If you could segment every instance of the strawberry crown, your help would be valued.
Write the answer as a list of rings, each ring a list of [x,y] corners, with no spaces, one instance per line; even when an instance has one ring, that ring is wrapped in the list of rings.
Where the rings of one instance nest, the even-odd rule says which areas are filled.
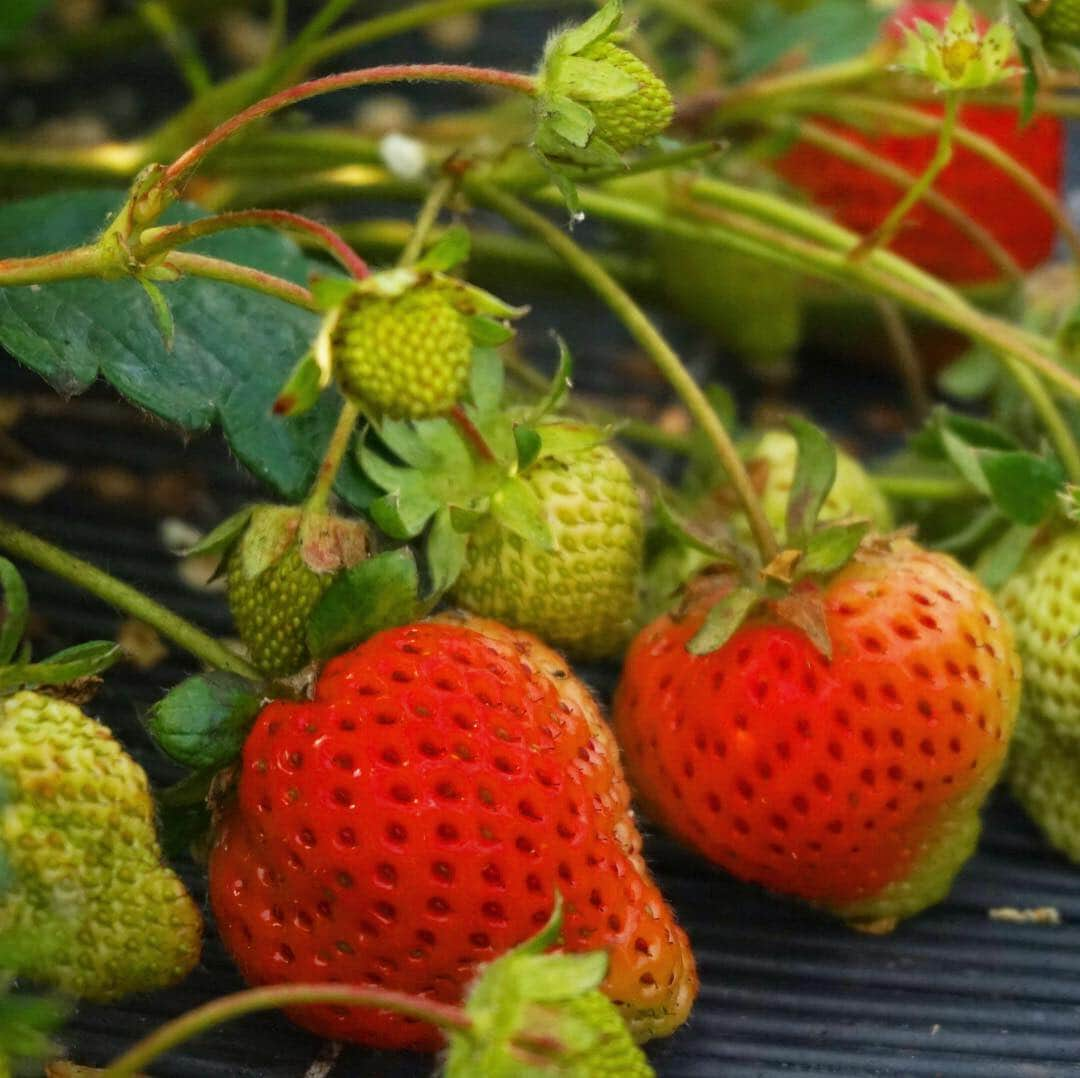
[[[536,935],[492,961],[471,985],[465,1009],[472,1023],[468,1030],[451,1030],[445,1074],[450,1078],[476,1074],[534,1076],[560,1073],[599,1049],[610,1050],[611,1030],[579,1016],[569,1004],[597,991],[607,973],[610,958],[602,950],[571,954],[551,951],[560,941],[563,919],[563,900],[557,891],[555,905],[547,925]],[[645,1059],[625,1029],[625,1040],[619,1047],[628,1065]],[[606,1002],[621,1024],[615,1004]]]
[[[286,417],[309,411],[332,381],[334,372],[334,333],[345,311],[361,297],[395,299],[415,288],[437,288],[466,321],[475,348],[487,348],[501,345],[512,338],[513,332],[506,323],[525,314],[529,308],[511,306],[492,294],[450,275],[449,271],[468,259],[470,248],[469,232],[461,226],[448,229],[415,266],[393,268],[374,273],[360,280],[328,277],[314,283],[311,290],[325,315],[312,347],[299,361],[279,393],[274,406],[275,413]]]
[[[534,406],[508,410],[504,405],[504,365],[491,348],[477,349],[468,396],[455,423],[445,419],[410,421],[386,420],[372,427],[382,445],[382,452],[367,441],[360,447],[360,465],[369,479],[385,493],[368,507],[372,519],[389,537],[407,543],[426,531],[425,550],[433,604],[453,585],[463,567],[471,533],[489,516],[525,541],[549,552],[554,545],[543,506],[523,476],[540,459],[573,455],[608,440],[610,430],[551,417],[568,393],[572,368],[571,355],[560,340],[560,362],[548,393]]]
[[[838,452],[826,434],[809,422],[793,416],[788,422],[797,446],[796,467],[787,507],[784,549],[766,566],[754,552],[732,542],[725,524],[715,533],[706,533],[679,515],[661,498],[657,499],[657,523],[681,545],[711,558],[714,568],[732,570],[738,583],[714,605],[687,648],[693,654],[706,654],[719,649],[752,614],[764,607],[805,633],[822,654],[830,658],[831,646],[820,596],[822,583],[850,562],[872,527],[868,519],[854,518],[822,522],[818,519],[836,480]]]
[[[10,694],[18,689],[66,685],[97,676],[116,662],[121,657],[121,648],[113,641],[93,641],[67,648],[42,661],[32,662],[30,646],[24,639],[29,617],[28,593],[21,575],[10,561],[0,557],[0,592],[3,598],[0,625],[0,695]]]

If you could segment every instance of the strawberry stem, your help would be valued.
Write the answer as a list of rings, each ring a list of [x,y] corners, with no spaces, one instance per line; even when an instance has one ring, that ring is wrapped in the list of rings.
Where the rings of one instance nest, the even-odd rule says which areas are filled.
[[[410,267],[417,261],[445,203],[450,197],[458,184],[458,178],[446,173],[432,187],[419,210],[409,238],[398,259],[398,267]]]
[[[857,260],[864,258],[878,247],[887,247],[894,238],[904,219],[931,187],[936,179],[952,160],[953,152],[953,141],[962,95],[956,92],[950,92],[945,95],[945,105],[938,134],[938,141],[930,161],[925,170],[909,188],[877,228],[857,244],[850,254],[851,258]]]
[[[214,280],[246,288],[317,313],[321,309],[311,291],[292,282],[268,273],[220,259],[191,252],[172,252],[166,260],[164,265],[181,273]],[[0,276],[0,284],[6,283]]]
[[[472,1022],[461,1007],[437,1003],[391,990],[333,984],[302,983],[250,989],[225,996],[192,1010],[160,1027],[111,1063],[104,1072],[103,1078],[131,1078],[160,1056],[188,1040],[221,1024],[258,1011],[312,1005],[358,1006],[381,1010],[423,1021],[447,1031],[466,1033],[472,1030]]]
[[[363,411],[359,405],[346,398],[343,404],[328,446],[312,487],[305,502],[305,510],[314,513],[322,513],[326,511],[334,483],[345,455],[351,442],[355,426]]]
[[[5,521],[0,520],[0,548],[85,590],[117,609],[142,621],[213,668],[234,673],[253,680],[262,680],[259,671],[245,660],[197,627],[135,589],[93,565]]]
[[[653,359],[707,436],[720,461],[745,512],[764,565],[770,564],[779,552],[779,546],[736,447],[706,396],[687,370],[677,354],[633,299],[597,261],[557,226],[513,196],[488,183],[476,181],[467,185],[471,194],[510,221],[532,232],[545,241],[600,297],[622,321],[631,334]]]

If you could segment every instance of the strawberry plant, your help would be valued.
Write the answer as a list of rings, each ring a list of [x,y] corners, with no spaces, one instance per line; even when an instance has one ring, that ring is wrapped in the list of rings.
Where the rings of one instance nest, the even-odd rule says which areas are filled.
[[[133,1075],[187,1038],[251,1010],[278,1009],[318,1036],[378,1048],[442,1051],[446,1075],[653,1074],[640,1046],[686,1024],[700,986],[689,939],[649,869],[631,799],[694,853],[701,881],[721,871],[880,933],[942,901],[979,840],[982,806],[1001,775],[1053,845],[1080,861],[1071,785],[1080,770],[1076,713],[1080,399],[1076,338],[1080,234],[1062,203],[1065,122],[1077,112],[1077,6],[1068,0],[889,4],[855,1],[639,4],[635,23],[617,0],[587,4],[527,45],[528,71],[443,61],[349,67],[343,55],[455,17],[449,29],[516,0],[443,0],[351,14],[349,1],[273,3],[260,55],[217,82],[198,27],[221,16],[213,4],[148,0],[91,32],[46,0],[23,0],[0,11],[0,59],[67,63],[112,41],[148,40],[174,63],[192,99],[139,138],[56,147],[35,139],[0,139],[0,347],[65,398],[103,382],[117,399],[188,436],[213,428],[262,493],[187,542],[184,556],[219,579],[236,639],[219,639],[127,580],[0,516],[0,771],[0,1075],[59,1054],[68,1005],[154,991],[182,980],[199,959],[204,925],[171,860],[205,878],[215,933],[250,987],[165,1024],[112,1063],[106,1075]],[[83,589],[202,664],[178,669],[142,718],[173,785],[157,787],[98,717],[95,695],[120,653],[113,641],[79,642],[41,659],[18,562]],[[847,375],[809,339],[822,327],[846,352],[893,365],[914,420],[872,464],[806,419],[805,370],[827,363],[830,396],[842,405]],[[328,123],[322,98],[422,83],[462,106],[447,115]],[[602,335],[638,350],[615,370],[575,316],[559,317],[555,348],[537,348],[533,334],[550,319],[540,288],[562,290],[568,312],[594,309]],[[569,662],[604,663],[618,681],[611,721]],[[745,428],[726,382],[781,401]],[[687,365],[680,345],[695,340],[721,363]],[[832,320],[842,308],[886,343]]]

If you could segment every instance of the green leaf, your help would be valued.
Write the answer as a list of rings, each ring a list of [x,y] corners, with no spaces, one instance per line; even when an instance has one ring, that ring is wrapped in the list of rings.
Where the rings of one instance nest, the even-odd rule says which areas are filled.
[[[989,484],[980,464],[979,455],[971,445],[944,427],[940,433],[941,443],[948,458],[967,482],[984,495],[990,495]]]
[[[216,553],[223,553],[232,547],[247,526],[254,510],[254,506],[247,506],[233,514],[185,552],[187,557]]]
[[[539,549],[550,552],[554,549],[554,541],[543,505],[531,486],[520,477],[513,477],[505,482],[491,497],[490,511],[501,525]]]
[[[3,598],[3,620],[0,624],[0,667],[12,661],[24,636],[29,616],[28,595],[22,576],[11,562],[4,558],[0,558],[0,588]]]
[[[501,404],[504,390],[505,376],[504,366],[501,357],[490,347],[476,347],[473,352],[473,361],[470,376],[470,397],[479,412],[483,414],[497,411]]]
[[[419,596],[419,579],[414,557],[408,547],[380,554],[364,561],[338,575],[314,608],[308,625],[308,643],[312,654],[321,660],[335,655],[387,628],[411,622],[423,614],[424,608]]]
[[[761,599],[761,594],[753,588],[741,586],[732,590],[712,607],[701,627],[687,645],[688,653],[695,655],[703,655],[718,650],[732,637]]]
[[[847,563],[858,548],[860,543],[871,527],[870,521],[855,521],[831,525],[812,534],[807,543],[804,555],[798,566],[798,576],[832,573]]]
[[[812,424],[794,416],[788,423],[797,442],[797,461],[787,508],[786,526],[788,543],[800,547],[805,545],[816,524],[820,512],[835,481],[837,462],[836,450],[828,436]]]
[[[437,596],[447,592],[457,579],[464,567],[468,537],[456,529],[454,518],[450,510],[444,507],[435,515],[427,538],[426,553],[433,594]]]
[[[989,590],[995,591],[1002,587],[1017,571],[1037,531],[1035,527],[1015,524],[981,554],[975,565],[975,571],[979,578]]]
[[[980,457],[980,464],[989,486],[991,496],[996,506],[1015,523],[1026,525],[1036,525],[1044,519],[1054,506],[1059,492],[1065,483],[1065,474],[1057,461],[1021,452],[984,452]]]
[[[475,346],[486,348],[495,348],[501,346],[514,337],[514,330],[504,323],[485,316],[477,315],[469,318],[468,322],[470,335]]]
[[[150,734],[165,753],[180,764],[199,771],[220,769],[239,755],[248,732],[261,707],[261,697],[256,686],[247,679],[224,672],[214,672],[191,677],[180,683],[150,709],[146,722]]]
[[[71,1008],[58,999],[10,993],[7,985],[0,980],[0,1074],[43,1074],[41,1062],[56,1055],[59,1049],[52,1039],[52,1035],[59,1031]],[[0,954],[0,969],[5,964]]]
[[[599,987],[607,973],[609,965],[609,956],[604,950],[572,954],[558,953],[522,955],[518,958],[517,967],[525,996],[532,1001],[541,1002],[565,1000]]]
[[[1000,374],[1000,363],[990,352],[982,349],[975,349],[951,364],[942,371],[937,380],[939,388],[949,396],[962,400],[975,400],[987,395],[997,382]]]
[[[174,346],[176,329],[174,319],[168,303],[159,286],[155,283],[143,277],[136,278],[144,290],[150,302],[153,315],[166,352],[171,352]]]
[[[175,319],[175,344],[169,352],[137,280],[78,280],[0,290],[0,344],[64,395],[78,394],[103,377],[131,402],[188,431],[201,431],[219,422],[237,457],[254,475],[289,500],[299,500],[311,484],[340,407],[340,396],[328,392],[307,415],[284,419],[271,415],[274,400],[297,360],[310,346],[318,327],[318,316],[279,300],[235,286],[198,278],[185,278],[162,289]],[[68,192],[0,206],[0,258],[50,253],[92,240],[125,199],[123,192]],[[313,265],[292,241],[265,229],[230,231],[192,244],[190,250],[250,266],[305,285]],[[354,469],[345,468],[336,490],[353,506],[362,510],[374,495]],[[190,206],[179,206],[165,214],[164,223],[194,220],[203,215]]]
[[[563,338],[556,333],[555,338],[559,351],[558,365],[546,393],[530,410],[527,422],[537,422],[548,414],[556,411],[563,403],[571,388],[574,365],[573,357]]]
[[[0,13],[0,45],[6,45],[15,40],[30,23],[38,13],[46,9],[50,4],[52,0],[4,0]]]
[[[38,663],[17,664],[0,669],[0,690],[5,691],[17,687],[31,687],[47,685],[62,685],[101,673],[122,657],[122,651],[114,641],[93,641],[65,649]]]
[[[170,787],[154,792],[161,820],[161,835],[163,852],[168,859],[189,856],[193,846],[208,835],[212,824],[212,819],[208,801],[212,784],[219,771],[215,769],[193,772]]]
[[[416,269],[437,272],[446,272],[468,259],[471,248],[471,238],[468,229],[461,225],[454,225],[447,229],[417,263]]]

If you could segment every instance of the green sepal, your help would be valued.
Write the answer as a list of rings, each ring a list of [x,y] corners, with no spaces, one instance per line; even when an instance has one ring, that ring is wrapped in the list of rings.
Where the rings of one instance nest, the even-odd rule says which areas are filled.
[[[455,516],[449,508],[444,507],[435,514],[427,537],[426,556],[433,594],[439,596],[449,590],[457,579],[464,566],[469,537],[455,526]]]
[[[255,507],[246,506],[227,518],[195,544],[184,552],[184,557],[194,557],[212,554],[223,554],[233,546],[248,525]]]
[[[315,350],[309,350],[300,359],[279,391],[273,405],[273,414],[286,418],[305,413],[314,407],[327,384],[324,367],[317,361]]]
[[[585,451],[609,441],[612,433],[610,429],[583,423],[570,424],[564,421],[559,423],[548,423],[539,425],[535,428],[541,439],[540,457],[562,457]]]
[[[564,31],[552,42],[551,49],[556,50],[566,55],[575,55],[609,35],[618,27],[623,15],[623,7],[622,0],[608,0],[599,10],[578,26],[571,27]]]
[[[434,467],[437,463],[437,458],[421,436],[416,426],[408,421],[384,419],[375,430],[382,443],[405,463],[415,469],[424,470]]]
[[[807,541],[804,553],[797,567],[797,576],[826,575],[836,571],[848,563],[871,528],[870,522],[865,519],[831,524],[815,532]]]
[[[513,329],[502,322],[483,315],[474,315],[468,318],[469,332],[474,345],[484,348],[496,348],[506,343],[513,338],[515,334]]]
[[[347,649],[385,629],[412,622],[427,612],[419,594],[419,577],[414,556],[407,547],[377,555],[339,573],[313,609],[307,628],[307,642],[310,653],[317,659],[326,659]]]
[[[575,100],[603,102],[617,100],[630,96],[638,90],[640,84],[634,78],[611,63],[574,56],[567,56],[559,63],[560,85],[567,89]]]
[[[573,356],[561,335],[556,334],[555,338],[559,351],[557,366],[545,395],[532,406],[527,415],[526,423],[535,423],[557,410],[564,402],[571,388],[574,365]]]
[[[825,606],[820,594],[816,592],[790,592],[772,601],[773,612],[782,620],[787,622],[804,635],[822,656],[828,660],[832,659],[832,644],[828,629]]]
[[[177,762],[196,771],[220,769],[239,755],[248,732],[262,706],[262,694],[257,686],[247,679],[227,672],[216,671],[189,677],[151,707],[146,719],[147,729],[163,752]]]
[[[0,624],[0,667],[13,660],[25,633],[29,617],[29,603],[27,589],[21,575],[13,564],[5,558],[0,558],[0,588],[3,598],[3,620]]]
[[[682,545],[712,558],[717,562],[734,566],[740,565],[742,560],[735,544],[722,538],[702,535],[691,522],[674,508],[664,496],[662,492],[656,491],[653,497],[653,509],[656,525]]]
[[[471,237],[468,229],[461,225],[453,225],[445,230],[438,239],[416,264],[417,270],[426,270],[436,273],[443,273],[452,269],[469,258],[471,250]]]
[[[1080,486],[1069,484],[1058,494],[1058,502],[1060,510],[1067,519],[1075,523],[1080,522]]]
[[[764,598],[759,590],[745,586],[735,588],[722,598],[711,608],[702,625],[686,646],[690,654],[700,656],[718,650],[729,640],[744,622],[751,612]]]
[[[358,292],[357,282],[343,277],[328,276],[319,278],[310,284],[310,289],[319,308],[324,311],[333,311]]]
[[[415,538],[423,529],[439,507],[439,502],[421,495],[413,499],[405,496],[400,492],[393,492],[376,499],[369,508],[369,514],[382,531],[393,539],[404,540]]]
[[[40,686],[62,685],[84,678],[100,674],[122,658],[123,652],[114,641],[91,641],[65,649],[38,663],[20,663],[0,668],[0,692],[7,692],[17,688],[30,688]]]
[[[788,544],[801,548],[805,546],[816,525],[819,515],[836,479],[837,457],[835,447],[827,435],[814,425],[794,416],[788,423],[797,443],[797,461],[787,508],[786,526]]]
[[[60,1050],[52,1035],[59,1031],[70,1012],[70,1006],[57,998],[16,994],[10,992],[10,983],[6,975],[0,972],[0,1075],[42,1073],[41,1063],[57,1054]],[[0,949],[0,971],[9,963],[15,967],[17,955],[6,956]],[[35,1070],[28,1069],[30,1064],[34,1064]]]
[[[537,144],[548,154],[553,148],[559,157],[565,154],[561,142],[582,151],[587,148],[596,126],[595,117],[589,108],[564,95],[555,95],[547,99],[545,112],[537,133]]]
[[[517,425],[514,429],[514,436],[517,449],[517,466],[519,471],[524,471],[538,459],[542,449],[543,443],[540,434],[532,427]]]
[[[995,591],[1002,587],[1015,573],[1019,567],[1037,532],[1037,528],[1020,524],[1013,524],[993,543],[982,552],[975,564],[975,573],[989,590]]]
[[[532,545],[546,552],[554,551],[554,539],[541,501],[530,485],[519,477],[511,477],[491,495],[490,514],[504,527]]]
[[[985,452],[980,455],[980,465],[989,487],[990,496],[999,510],[1015,523],[1031,526],[1037,525],[1049,514],[1065,481],[1065,474],[1058,461],[1020,452]]]
[[[989,496],[990,492],[989,483],[981,466],[977,452],[974,448],[947,428],[942,428],[941,433],[941,443],[949,460],[964,479],[981,494]]]
[[[154,792],[161,822],[161,837],[163,854],[169,858],[178,858],[190,855],[192,848],[209,834],[212,824],[212,818],[209,803],[209,795],[218,769],[192,772],[168,788]]]
[[[505,384],[505,371],[503,363],[497,352],[489,347],[476,347],[473,352],[473,357],[469,383],[469,397],[476,408],[483,416],[500,410]]]
[[[136,277],[149,299],[155,323],[161,335],[164,348],[166,352],[172,352],[175,341],[176,330],[175,321],[167,300],[158,285],[141,275]]]

